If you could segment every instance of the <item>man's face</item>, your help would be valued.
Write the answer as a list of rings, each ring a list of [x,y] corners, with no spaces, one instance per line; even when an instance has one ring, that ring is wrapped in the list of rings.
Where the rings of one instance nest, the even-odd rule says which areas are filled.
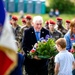
[[[53,31],[54,31],[54,26],[56,25],[50,24],[49,25],[49,29]]]
[[[30,19],[26,19],[26,23],[29,24],[31,24],[32,20]]]
[[[12,19],[12,24],[15,24],[13,25],[17,24],[17,21]]]
[[[33,22],[34,26],[33,24],[34,29],[38,32],[42,29],[42,21],[40,19],[38,22],[37,20],[34,24]]]
[[[62,20],[57,20],[57,25],[60,26],[62,25]]]
[[[69,29],[70,27],[70,23],[66,23],[66,28]]]

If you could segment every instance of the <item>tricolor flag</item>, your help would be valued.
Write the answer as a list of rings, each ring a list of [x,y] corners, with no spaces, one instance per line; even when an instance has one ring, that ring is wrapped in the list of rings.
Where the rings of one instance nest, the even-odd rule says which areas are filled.
[[[15,38],[14,37],[11,26],[9,22],[9,18],[8,15],[5,10],[3,5],[3,1],[1,0],[0,1],[0,75],[10,75],[9,72],[10,74],[11,70],[13,70],[17,63],[17,57],[16,50],[17,52],[17,47],[14,41]]]

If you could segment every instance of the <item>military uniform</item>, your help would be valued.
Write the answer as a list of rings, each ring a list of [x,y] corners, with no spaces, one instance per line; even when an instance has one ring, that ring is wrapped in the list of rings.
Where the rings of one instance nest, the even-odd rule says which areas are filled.
[[[49,60],[48,69],[48,75],[54,75],[54,57]],[[62,34],[60,31],[56,30],[55,29],[53,33],[50,32],[50,37],[51,35],[53,39],[54,38],[56,40],[64,36]]]
[[[50,34],[52,37],[53,38],[56,40],[62,37],[63,37],[63,35],[60,31],[56,30],[55,29],[53,33],[50,32]]]
[[[49,29],[50,35],[55,41],[59,38],[63,37],[62,33],[59,31],[54,29],[56,23],[51,19],[49,22]],[[54,75],[54,57],[50,59],[48,65],[48,75]]]
[[[62,18],[61,17],[57,17],[57,28],[55,29],[59,30],[64,36],[67,32],[67,30],[63,27],[62,22]]]
[[[59,30],[64,36],[67,32],[67,31],[64,27],[60,28],[57,28],[57,30]]]
[[[21,48],[22,38],[21,28],[18,24],[16,28],[14,28],[12,27],[15,37],[16,41],[18,41],[20,45],[20,49]]]

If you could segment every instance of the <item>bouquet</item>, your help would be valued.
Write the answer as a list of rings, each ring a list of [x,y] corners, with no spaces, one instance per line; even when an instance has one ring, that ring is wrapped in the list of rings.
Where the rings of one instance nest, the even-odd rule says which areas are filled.
[[[54,39],[50,38],[49,39],[47,35],[46,39],[42,38],[41,38],[39,42],[38,40],[38,44],[37,42],[33,47],[33,48],[28,54],[28,56],[31,56],[32,58],[37,55],[38,58],[44,59],[49,58],[56,55],[57,51],[56,53],[55,46],[55,44]]]
[[[72,43],[72,48],[70,52],[75,56],[75,43]]]

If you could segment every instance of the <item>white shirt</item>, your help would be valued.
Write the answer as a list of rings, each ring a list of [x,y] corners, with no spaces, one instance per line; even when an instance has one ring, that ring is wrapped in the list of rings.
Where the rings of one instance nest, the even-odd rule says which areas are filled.
[[[64,51],[60,51],[55,57],[55,63],[59,63],[60,64],[59,71],[58,75],[72,75],[72,64],[74,60],[74,58],[72,54],[66,50]]]

